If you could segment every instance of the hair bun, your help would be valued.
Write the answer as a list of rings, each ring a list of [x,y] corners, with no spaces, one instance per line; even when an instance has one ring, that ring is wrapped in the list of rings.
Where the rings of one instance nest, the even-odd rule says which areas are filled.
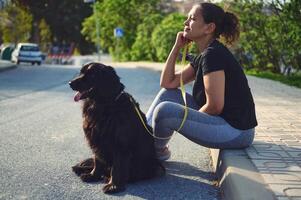
[[[227,43],[232,43],[236,40],[238,39],[239,35],[239,22],[237,17],[233,13],[229,12],[226,11],[224,15],[223,21],[222,32],[221,30],[221,35],[225,37]]]
[[[238,39],[239,35],[239,24],[238,19],[233,13],[225,11],[219,6],[212,3],[201,3],[201,5],[202,15],[206,24],[211,23],[215,23],[216,27],[214,34],[214,37],[218,38],[221,36],[225,38],[225,42],[229,44],[233,43],[234,41]]]

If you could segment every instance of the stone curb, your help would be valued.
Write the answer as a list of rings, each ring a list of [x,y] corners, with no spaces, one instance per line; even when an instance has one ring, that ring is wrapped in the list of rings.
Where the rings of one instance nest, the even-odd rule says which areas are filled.
[[[222,193],[222,198],[226,200],[272,200],[276,199],[274,194],[265,182],[260,174],[257,170],[244,150],[228,150],[210,149],[210,151],[213,167],[215,171],[218,178],[218,182]]]

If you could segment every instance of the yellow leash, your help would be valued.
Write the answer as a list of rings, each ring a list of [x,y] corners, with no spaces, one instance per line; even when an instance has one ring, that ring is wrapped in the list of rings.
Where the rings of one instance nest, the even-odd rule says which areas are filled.
[[[180,84],[182,96],[184,103],[184,114],[183,119],[180,126],[177,131],[178,133],[181,130],[187,118],[188,113],[188,109],[186,99],[186,93],[183,81],[183,76],[182,78],[183,71],[185,67],[185,61],[187,53],[188,47],[189,44],[185,46],[183,52],[181,64],[182,64],[182,70],[180,78]]]
[[[137,107],[132,99],[133,98],[130,98],[131,102],[132,102],[137,113],[140,119],[140,120],[142,123],[144,127],[151,136],[157,139],[163,139],[161,140],[166,139],[170,139],[171,137],[172,136],[166,137],[162,137],[154,136],[156,135],[152,133],[147,127]]]
[[[180,77],[180,87],[182,96],[184,103],[184,114],[183,119],[180,126],[177,130],[178,133],[182,128],[187,118],[188,113],[188,109],[186,99],[186,94],[184,85],[183,80],[182,73],[185,67],[185,60],[189,44],[185,46],[183,52],[181,64],[182,64],[182,71]],[[147,127],[141,115],[132,98],[130,98],[131,102],[132,102],[137,113],[144,127],[151,136],[157,139],[161,139],[163,140],[172,138],[170,137],[172,136],[166,137],[159,137],[152,133]]]

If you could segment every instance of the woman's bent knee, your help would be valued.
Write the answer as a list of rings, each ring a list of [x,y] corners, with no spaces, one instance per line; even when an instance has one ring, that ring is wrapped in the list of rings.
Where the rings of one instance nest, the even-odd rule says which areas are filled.
[[[159,91],[158,95],[162,101],[163,100],[173,99],[175,100],[179,97],[180,97],[181,92],[180,90],[176,88],[177,89],[167,89],[163,88]]]
[[[173,118],[177,116],[177,112],[180,110],[183,110],[182,105],[175,103],[167,101],[165,101],[160,103],[156,106],[156,107],[153,114],[154,117],[153,117],[155,121],[166,118],[173,117]]]

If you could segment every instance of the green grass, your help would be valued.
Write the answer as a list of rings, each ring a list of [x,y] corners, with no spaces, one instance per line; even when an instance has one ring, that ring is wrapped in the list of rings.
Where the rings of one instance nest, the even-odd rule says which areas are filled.
[[[248,75],[250,75],[262,78],[270,79],[276,81],[278,81],[287,85],[294,86],[300,88],[301,88],[301,74],[293,74],[289,76],[281,75],[282,74],[277,74],[267,71],[248,70],[245,70],[245,73]]]

